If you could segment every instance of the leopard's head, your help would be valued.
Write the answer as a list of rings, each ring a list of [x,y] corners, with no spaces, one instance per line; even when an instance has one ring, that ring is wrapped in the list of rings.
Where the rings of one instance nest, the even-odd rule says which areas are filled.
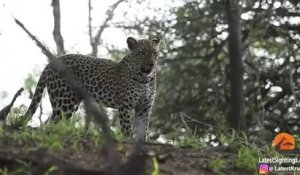
[[[157,66],[158,48],[160,41],[161,40],[157,37],[153,37],[148,39],[145,39],[137,40],[131,37],[127,37],[127,44],[130,51],[130,56],[128,61],[130,61],[131,66],[135,73],[137,78],[143,80],[153,76],[152,75],[155,73],[156,66]]]

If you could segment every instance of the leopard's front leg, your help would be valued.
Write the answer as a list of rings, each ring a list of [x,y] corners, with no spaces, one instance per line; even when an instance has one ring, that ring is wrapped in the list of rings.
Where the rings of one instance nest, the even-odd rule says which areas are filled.
[[[131,118],[132,114],[132,110],[127,108],[126,107],[125,105],[121,104],[119,110],[119,115],[121,130],[122,132],[126,137],[133,138],[132,127],[132,120]]]
[[[148,130],[149,124],[150,115],[153,103],[153,98],[150,99],[150,100],[143,104],[137,106],[135,110],[134,130],[134,139],[137,141],[147,141],[146,135]]]

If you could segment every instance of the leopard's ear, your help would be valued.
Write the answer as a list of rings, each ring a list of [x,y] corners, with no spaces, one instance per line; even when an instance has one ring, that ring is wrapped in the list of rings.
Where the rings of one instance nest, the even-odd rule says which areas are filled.
[[[160,42],[160,38],[158,37],[152,37],[150,40],[154,42],[156,45],[157,46]]]
[[[132,37],[128,37],[127,39],[127,43],[129,50],[133,50],[133,49],[137,48],[138,44],[137,40]]]

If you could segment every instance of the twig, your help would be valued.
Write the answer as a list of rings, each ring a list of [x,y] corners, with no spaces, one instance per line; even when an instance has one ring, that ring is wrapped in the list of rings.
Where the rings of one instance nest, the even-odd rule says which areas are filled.
[[[221,126],[218,121],[214,116],[213,118],[215,121],[217,125],[217,128],[219,128],[221,132],[225,135],[230,138],[231,137],[232,137],[229,133],[228,135],[228,131],[227,131],[223,128]],[[239,136],[236,140],[242,145],[250,147],[252,146],[247,142],[245,142],[240,139],[239,140]],[[234,129],[233,131],[235,131]]]
[[[180,112],[180,116],[183,117],[190,119],[190,120],[199,124],[202,125],[209,127],[215,128],[215,126],[213,126],[213,125],[202,122],[191,117],[182,112]]]
[[[187,126],[185,119],[184,121],[184,117],[180,112],[180,115],[181,119],[184,124],[187,130],[188,129],[190,128]]]

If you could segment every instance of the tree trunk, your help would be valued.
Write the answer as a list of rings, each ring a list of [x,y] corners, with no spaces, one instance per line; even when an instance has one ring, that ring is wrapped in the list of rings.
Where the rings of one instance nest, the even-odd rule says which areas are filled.
[[[54,26],[53,35],[56,45],[57,49],[57,53],[58,55],[62,55],[65,54],[64,43],[63,38],[61,34],[61,26],[60,9],[60,1],[58,0],[52,0],[53,13],[54,19]]]
[[[245,131],[245,123],[244,110],[243,112],[244,107],[243,84],[243,70],[242,59],[241,44],[242,46],[241,39],[240,12],[239,5],[239,0],[227,0],[228,25],[228,31],[229,35],[228,40],[228,51],[230,62],[230,83],[231,87],[230,110],[228,118],[229,123],[232,128],[238,131]]]

